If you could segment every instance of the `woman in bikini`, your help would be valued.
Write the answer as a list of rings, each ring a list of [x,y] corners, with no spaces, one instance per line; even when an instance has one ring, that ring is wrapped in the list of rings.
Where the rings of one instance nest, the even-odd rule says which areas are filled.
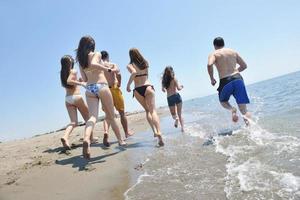
[[[148,63],[141,54],[137,48],[133,48],[129,50],[130,62],[127,67],[128,70],[131,74],[130,78],[127,84],[127,91],[131,93],[130,85],[134,80],[135,88],[133,91],[134,96],[137,100],[144,108],[146,113],[146,117],[154,133],[154,137],[158,137],[158,146],[164,146],[163,140],[161,134],[159,119],[155,109],[155,94],[154,87],[150,83],[148,79],[148,73],[149,65]]]
[[[116,69],[111,69],[107,66],[101,61],[101,55],[99,52],[95,52],[95,42],[93,38],[89,36],[85,36],[81,38],[77,51],[77,60],[80,65],[80,70],[83,81],[87,82],[86,87],[86,97],[88,106],[89,114],[89,119],[86,124],[83,145],[83,155],[85,159],[90,159],[90,144],[91,142],[90,137],[91,135],[98,117],[99,104],[99,100],[101,101],[104,111],[106,115],[106,120],[111,126],[118,140],[119,145],[127,145],[121,138],[120,131],[115,119],[114,108],[112,96],[108,86],[107,81],[104,74],[105,71],[112,72]]]
[[[183,86],[179,84],[176,78],[175,79],[175,74],[173,69],[171,66],[167,66],[164,71],[164,73],[162,79],[162,90],[163,92],[167,92],[167,99],[169,108],[172,116],[175,121],[174,125],[177,129],[178,125],[178,120],[180,123],[182,132],[184,132],[184,127],[182,115],[181,116],[182,110],[182,100],[180,95],[177,91],[178,89],[178,91],[183,89]]]
[[[80,86],[85,86],[86,83],[77,80],[77,72],[74,68],[74,60],[70,55],[66,55],[61,58],[61,73],[60,71],[61,83],[64,88],[65,88],[66,92],[65,103],[71,122],[66,128],[64,136],[61,139],[62,144],[66,151],[67,150],[71,150],[68,138],[71,133],[78,123],[77,111],[78,109],[84,119],[86,122],[89,118],[89,114],[87,106],[84,101],[83,98],[80,93]]]

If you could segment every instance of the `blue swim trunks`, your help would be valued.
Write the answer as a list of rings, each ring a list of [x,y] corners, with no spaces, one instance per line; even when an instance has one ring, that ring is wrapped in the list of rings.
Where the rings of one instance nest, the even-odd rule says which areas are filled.
[[[220,84],[217,90],[218,90],[219,94],[219,98],[220,102],[225,102],[229,101],[231,95],[233,95],[238,105],[239,104],[249,104],[250,102],[248,97],[243,79],[241,75],[240,74],[236,74],[225,78],[223,78],[220,80]]]
[[[177,93],[172,95],[168,97],[167,98],[168,102],[168,106],[174,106],[178,104],[182,103],[182,99],[179,93]]]

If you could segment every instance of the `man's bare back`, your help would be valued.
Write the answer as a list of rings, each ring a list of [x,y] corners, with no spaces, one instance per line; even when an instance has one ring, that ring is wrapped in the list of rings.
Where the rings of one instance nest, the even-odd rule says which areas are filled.
[[[209,57],[209,64],[213,65],[214,63],[218,71],[219,77],[220,79],[236,74],[243,70],[239,70],[241,69],[245,69],[247,66],[243,59],[240,57],[238,53],[231,49],[227,48],[222,48],[214,51]],[[236,68],[236,64],[238,64],[241,66],[238,68]]]
[[[242,76],[239,74],[248,67],[247,66],[243,59],[240,57],[238,53],[233,50],[228,48],[224,48],[225,43],[222,37],[215,38],[213,43],[215,51],[209,55],[207,69],[210,77],[211,83],[214,86],[217,82],[214,77],[214,71],[213,66],[215,65],[217,69],[219,76],[219,85],[218,89],[219,100],[222,106],[232,112],[232,121],[237,122],[238,120],[237,111],[229,102],[230,96],[233,95],[236,101],[243,116],[244,120],[247,125],[249,124],[249,120],[250,114],[247,110],[246,104],[250,103]],[[238,63],[239,67],[236,66]]]
[[[110,67],[111,68],[117,69],[117,71],[112,73],[110,72],[105,72],[105,76],[107,80],[109,86],[119,85],[117,86],[121,85],[120,84],[117,78],[117,74],[118,76],[120,72],[116,64],[105,61],[103,62],[107,63]]]

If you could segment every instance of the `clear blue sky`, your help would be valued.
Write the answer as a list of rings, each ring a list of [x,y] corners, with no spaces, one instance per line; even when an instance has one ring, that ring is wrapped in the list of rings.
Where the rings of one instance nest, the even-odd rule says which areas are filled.
[[[242,74],[247,84],[295,71],[300,70],[300,22],[300,1],[253,0],[249,1],[227,0],[184,1],[164,0],[154,0],[148,1],[136,0],[84,1],[68,0],[60,1],[56,0],[14,1],[0,1],[0,43],[1,73],[0,84],[1,97],[0,102],[0,140],[25,137],[60,128],[67,124],[69,120],[64,103],[65,92],[60,83],[59,76],[61,55],[70,54],[75,56],[75,51],[81,36],[88,34],[95,38],[97,50],[107,50],[110,54],[111,60],[120,66],[124,81],[122,87],[128,111],[140,109],[139,105],[125,89],[129,75],[125,68],[129,61],[128,52],[129,48],[134,47],[139,48],[150,64],[150,80],[157,89],[157,105],[166,105],[165,95],[160,90],[160,79],[161,73],[166,65],[172,65],[180,82],[185,86],[182,96],[186,99],[208,95],[216,92],[216,88],[211,87],[206,70],[207,56],[213,49],[212,42],[213,38],[217,36],[225,37],[226,46],[238,50],[250,67]]]

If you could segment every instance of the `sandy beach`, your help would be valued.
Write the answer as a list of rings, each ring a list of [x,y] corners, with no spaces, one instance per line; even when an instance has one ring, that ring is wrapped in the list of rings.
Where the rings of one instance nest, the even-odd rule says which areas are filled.
[[[63,135],[63,131],[46,134],[26,139],[6,142],[0,144],[0,200],[31,199],[58,200],[95,199],[124,199],[123,193],[130,187],[132,177],[132,173],[139,164],[131,161],[128,157],[133,151],[137,150],[138,144],[132,139],[127,140],[128,145],[125,149],[119,147],[112,131],[110,129],[110,137],[111,147],[106,150],[102,144],[103,131],[101,122],[97,122],[94,135],[99,137],[99,143],[91,145],[92,158],[88,164],[82,157],[82,143],[80,140],[84,132],[84,126],[77,127],[71,135],[70,140],[73,148],[70,154],[62,153],[62,148],[59,138]],[[128,116],[129,124],[130,129],[137,135],[141,132],[150,129],[146,122],[144,113],[138,113]],[[165,109],[160,109],[159,114],[161,116],[165,114]],[[154,149],[157,141],[153,139],[153,147]]]

